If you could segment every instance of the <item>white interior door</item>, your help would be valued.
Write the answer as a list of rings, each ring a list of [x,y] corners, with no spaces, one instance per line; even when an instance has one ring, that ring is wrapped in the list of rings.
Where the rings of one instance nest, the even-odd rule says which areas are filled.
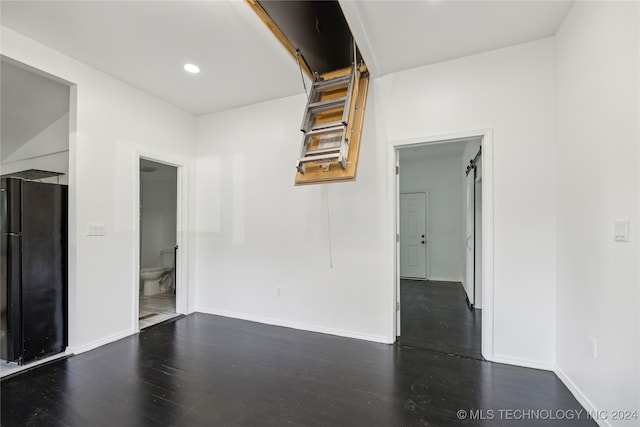
[[[475,202],[474,198],[475,184],[474,174],[472,170],[466,177],[466,211],[465,234],[465,275],[464,286],[469,302],[474,305],[474,285],[475,275],[474,270],[475,248],[474,230],[475,220],[474,211],[475,213]]]
[[[427,266],[426,223],[426,193],[404,193],[400,195],[400,275],[403,277],[426,279]]]

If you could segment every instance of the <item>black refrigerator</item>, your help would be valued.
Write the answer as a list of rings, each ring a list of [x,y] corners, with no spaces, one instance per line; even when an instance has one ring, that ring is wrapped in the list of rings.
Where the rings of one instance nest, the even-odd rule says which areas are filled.
[[[1,269],[0,358],[8,361],[21,363],[63,352],[67,345],[67,272],[68,188],[64,185],[42,183],[13,178],[2,178],[0,203]]]

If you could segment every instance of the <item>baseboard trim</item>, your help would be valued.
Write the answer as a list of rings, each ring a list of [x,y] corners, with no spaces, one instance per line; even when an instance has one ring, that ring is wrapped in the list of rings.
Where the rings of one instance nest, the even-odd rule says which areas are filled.
[[[432,281],[447,282],[462,283],[462,278],[443,277],[437,276],[431,276],[426,280]]]
[[[196,311],[201,313],[215,315],[237,319],[250,321],[269,325],[285,327],[294,329],[320,333],[375,342],[387,344],[392,344],[387,337],[383,336],[355,332],[346,330],[330,328],[304,323],[287,321],[285,320],[236,312],[203,307],[197,307]]]
[[[121,339],[135,334],[137,331],[132,328],[127,330],[123,331],[117,333],[91,342],[83,345],[72,347],[67,347],[67,353],[78,354],[86,352]]]
[[[569,390],[578,401],[589,414],[598,414],[599,412],[593,404],[573,381],[568,376],[562,369],[556,366],[553,371],[557,376]],[[609,420],[601,419],[596,419],[599,417],[594,417],[593,420],[601,427],[613,427]]]
[[[493,362],[506,364],[529,368],[544,370],[549,371],[554,371],[555,366],[552,364],[530,359],[517,358],[509,356],[501,355],[494,352],[493,358]]]

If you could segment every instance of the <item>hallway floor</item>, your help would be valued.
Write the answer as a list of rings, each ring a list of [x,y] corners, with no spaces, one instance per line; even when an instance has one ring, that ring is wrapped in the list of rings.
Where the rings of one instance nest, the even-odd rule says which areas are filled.
[[[466,302],[466,294],[461,283],[413,280],[402,279],[400,284],[401,290],[401,335],[398,341],[399,345],[478,359],[482,359],[481,350],[481,309],[470,310]]]

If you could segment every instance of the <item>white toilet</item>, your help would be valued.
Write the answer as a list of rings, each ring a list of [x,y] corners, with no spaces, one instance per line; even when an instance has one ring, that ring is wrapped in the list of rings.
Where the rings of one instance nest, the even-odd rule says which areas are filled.
[[[161,266],[159,267],[144,268],[140,270],[140,278],[143,282],[142,287],[142,294],[146,296],[158,294],[166,292],[173,288],[173,284],[174,258],[174,250],[161,251]]]

